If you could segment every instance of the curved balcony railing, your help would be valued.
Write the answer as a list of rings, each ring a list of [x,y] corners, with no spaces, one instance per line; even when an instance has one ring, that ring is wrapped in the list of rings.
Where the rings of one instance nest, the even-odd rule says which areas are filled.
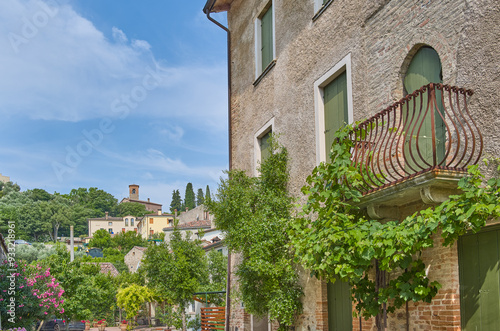
[[[424,86],[365,121],[356,126],[351,135],[354,145],[352,156],[353,163],[363,174],[364,185],[361,189],[364,194],[398,183],[423,173],[436,169],[459,171],[465,171],[467,166],[478,162],[482,153],[483,145],[483,139],[478,127],[469,112],[467,105],[468,98],[474,93],[470,90],[441,84],[430,84]]]

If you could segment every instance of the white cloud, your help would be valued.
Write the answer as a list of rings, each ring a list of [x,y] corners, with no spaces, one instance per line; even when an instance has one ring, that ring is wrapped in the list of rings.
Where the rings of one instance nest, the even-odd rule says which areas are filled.
[[[119,42],[124,43],[128,41],[128,39],[124,32],[116,27],[112,27],[112,34],[114,39]]]
[[[7,118],[13,114],[33,119],[75,121],[105,117],[117,117],[124,114],[112,110],[113,103],[128,97],[136,101],[133,107],[128,106],[127,116],[144,116],[188,121],[210,130],[224,131],[226,127],[227,106],[226,89],[226,75],[224,67],[167,67],[164,61],[156,59],[148,42],[143,40],[133,40],[129,42],[124,32],[117,27],[112,28],[113,41],[109,39],[88,20],[80,15],[69,5],[52,2],[48,4],[41,0],[0,0],[0,36],[6,36],[0,39],[0,71],[2,75],[0,82],[0,116]],[[148,80],[151,71],[155,73],[155,81]],[[148,89],[144,89],[146,80],[149,84]]]

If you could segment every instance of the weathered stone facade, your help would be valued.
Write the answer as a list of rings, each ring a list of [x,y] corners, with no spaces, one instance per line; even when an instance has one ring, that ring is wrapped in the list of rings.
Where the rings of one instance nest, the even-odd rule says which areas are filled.
[[[275,66],[255,85],[255,22],[270,0],[235,0],[215,2],[228,13],[228,26],[231,38],[231,114],[232,166],[253,175],[255,164],[255,135],[265,124],[273,121],[273,132],[281,134],[281,141],[290,153],[291,194],[303,199],[300,190],[311,171],[322,159],[318,154],[318,131],[315,119],[315,83],[342,61],[348,63],[352,104],[350,108],[354,121],[359,121],[375,114],[403,97],[403,77],[414,54],[424,45],[434,48],[441,58],[443,83],[475,90],[468,107],[482,132],[485,144],[483,156],[500,156],[500,144],[498,130],[500,123],[499,97],[497,92],[500,88],[500,2],[493,0],[377,0],[371,1],[335,0],[327,3],[327,8],[317,18],[313,1],[273,0],[274,10]],[[438,245],[425,253],[424,260],[429,267],[429,278],[439,281],[443,286],[431,304],[409,304],[409,330],[460,330],[460,307],[458,257],[456,245],[447,248]],[[302,330],[328,330],[327,297],[325,284],[309,276],[309,272],[301,272],[304,289],[304,313],[299,318],[296,328]],[[230,319],[231,330],[250,330],[250,318],[238,302],[233,302]],[[406,330],[406,312],[402,310],[388,316],[388,330]],[[363,330],[374,330],[374,321],[363,321]],[[421,207],[414,205],[408,207],[404,214],[408,214]],[[353,330],[359,330],[360,320],[354,319]],[[238,259],[233,255],[233,267]],[[238,285],[233,277],[233,287]]]

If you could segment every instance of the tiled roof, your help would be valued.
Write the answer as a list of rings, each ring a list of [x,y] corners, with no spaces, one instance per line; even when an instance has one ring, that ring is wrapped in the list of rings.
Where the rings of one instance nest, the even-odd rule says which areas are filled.
[[[188,228],[198,228],[207,226],[210,227],[211,225],[211,221],[209,220],[200,220],[198,221],[193,221],[189,222],[179,225],[180,230],[181,229]]]

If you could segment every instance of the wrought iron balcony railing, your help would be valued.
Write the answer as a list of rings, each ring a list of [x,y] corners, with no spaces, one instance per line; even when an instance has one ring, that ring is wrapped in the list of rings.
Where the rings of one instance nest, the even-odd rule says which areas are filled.
[[[435,169],[458,171],[465,171],[467,166],[478,162],[482,153],[483,141],[481,134],[467,107],[467,100],[474,93],[470,90],[441,84],[430,84],[422,87],[374,116],[356,126],[350,138],[355,142],[352,154],[352,162],[363,174],[364,182],[363,195],[411,178]]]

